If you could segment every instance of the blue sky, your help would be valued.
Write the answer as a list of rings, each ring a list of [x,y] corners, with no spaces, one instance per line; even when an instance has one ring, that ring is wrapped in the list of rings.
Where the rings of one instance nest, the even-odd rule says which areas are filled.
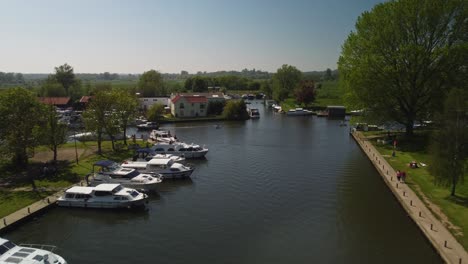
[[[0,72],[48,73],[53,71],[55,67],[66,62],[74,67],[76,72],[98,72],[139,73],[152,69],[167,73],[177,73],[184,69],[192,73],[200,71],[237,70],[254,68],[273,72],[283,64],[291,64],[304,71],[334,69],[341,50],[341,46],[361,13],[372,8],[379,0],[292,0],[288,1],[280,0],[197,0],[135,1],[126,0],[82,0],[78,1],[64,0],[0,0]]]

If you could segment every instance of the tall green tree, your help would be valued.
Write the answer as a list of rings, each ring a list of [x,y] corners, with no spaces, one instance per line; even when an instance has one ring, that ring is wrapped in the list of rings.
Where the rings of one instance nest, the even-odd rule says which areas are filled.
[[[39,144],[40,140],[39,130],[44,121],[44,105],[39,102],[34,94],[23,88],[12,88],[0,93],[0,140],[2,143],[3,154],[12,157],[13,162],[17,168],[26,168],[28,164],[28,154],[32,154],[34,148]]]
[[[69,91],[72,86],[78,81],[75,77],[74,71],[73,67],[65,63],[66,64],[56,67],[55,68],[55,78],[57,82],[61,84],[65,90],[66,94],[69,95]]]
[[[49,147],[49,149],[53,151],[53,162],[57,161],[57,157],[58,147],[66,142],[67,125],[59,121],[55,107],[51,105],[47,105],[45,108],[46,120],[45,124],[41,129],[42,139],[42,143]]]
[[[226,104],[223,111],[223,115],[226,119],[231,120],[245,120],[249,119],[249,116],[247,111],[245,102],[242,100],[229,100]]]
[[[423,120],[432,116],[435,110],[442,104],[444,96],[451,87],[459,86],[460,76],[466,76],[468,58],[467,33],[467,5],[465,0],[398,0],[378,4],[369,12],[365,12],[358,18],[355,31],[351,32],[344,44],[338,64],[341,81],[347,92],[347,103],[358,109],[364,108],[375,117],[379,117],[384,120],[393,120],[405,125],[407,135],[413,135],[414,120]]]
[[[132,94],[125,90],[119,89],[112,92],[115,99],[115,104],[114,108],[116,113],[121,130],[123,132],[124,144],[127,145],[127,135],[126,131],[129,123],[132,119],[136,117],[138,110],[138,100],[134,94]]]
[[[285,64],[280,68],[277,71],[273,76],[273,86],[272,93],[273,97],[276,101],[281,102],[289,96],[298,86],[302,78],[302,73],[296,67],[289,65]]]
[[[157,103],[155,104],[154,104],[148,109],[147,113],[147,117],[149,121],[153,121],[155,122],[160,120],[163,115],[165,111],[165,107],[163,104]]]
[[[206,78],[204,77],[198,76],[196,76],[192,78],[192,91],[195,92],[204,92],[208,90],[208,82]]]
[[[260,90],[265,94],[266,98],[271,99],[273,94],[272,88],[273,86],[271,81],[263,81],[261,85]]]
[[[162,77],[160,73],[154,70],[150,70],[150,71],[145,72],[141,75],[139,80],[138,83],[138,88],[142,96],[145,97],[166,96],[166,91]]]
[[[67,95],[67,93],[63,86],[59,83],[55,77],[55,75],[49,75],[46,80],[42,83],[40,90],[40,95],[44,97],[62,97]]]
[[[431,162],[429,168],[431,172],[435,177],[435,183],[439,185],[451,187],[451,195],[455,197],[456,191],[456,187],[459,183],[463,183],[464,177],[467,170],[468,138],[468,91],[460,89],[452,89],[447,98],[444,105],[444,111],[437,120],[438,128],[434,134],[432,139],[432,143],[430,148],[431,158]]]

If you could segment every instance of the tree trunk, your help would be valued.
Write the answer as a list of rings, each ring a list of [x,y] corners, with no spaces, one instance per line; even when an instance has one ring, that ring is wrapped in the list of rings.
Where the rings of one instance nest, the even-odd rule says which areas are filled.
[[[456,177],[452,176],[452,181],[451,192],[451,196],[455,196],[456,184]]]
[[[413,124],[414,126],[413,122],[410,122],[410,124],[405,124],[406,128],[406,135],[409,136],[413,136],[414,129]]]
[[[115,140],[114,136],[111,136],[111,140],[112,148],[113,151],[116,151],[115,146]]]
[[[124,141],[124,145],[127,145],[127,139],[126,141],[127,137],[126,129],[127,125],[125,123],[123,126],[123,133]]]
[[[53,153],[54,151],[53,161],[56,162],[57,160],[57,145],[54,145]]]
[[[97,136],[98,150],[98,154],[102,154],[101,141],[102,141],[101,137],[102,139],[102,134],[100,133],[99,132]]]

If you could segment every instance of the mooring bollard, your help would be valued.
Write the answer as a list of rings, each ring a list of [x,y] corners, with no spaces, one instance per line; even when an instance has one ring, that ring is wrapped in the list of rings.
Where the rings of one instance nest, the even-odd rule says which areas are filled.
[[[447,241],[445,239],[444,243],[444,247],[447,247]]]
[[[462,264],[462,258],[459,258],[459,264]]]
[[[389,172],[387,169],[387,174],[388,176]]]
[[[398,183],[396,183],[396,188],[398,188]]]
[[[419,213],[419,217],[422,217],[422,214],[420,210]]]
[[[47,198],[47,203],[51,204],[50,203],[50,199],[48,198]]]
[[[413,206],[412,201],[411,199],[410,202],[410,206]]]
[[[27,210],[28,210],[28,214],[30,214],[30,207],[28,207]]]
[[[6,218],[3,219],[4,226],[6,226],[7,225],[6,220]]]
[[[431,222],[430,230],[433,230],[433,224]]]
[[[406,194],[404,190],[403,192],[403,196],[405,197],[405,193]]]

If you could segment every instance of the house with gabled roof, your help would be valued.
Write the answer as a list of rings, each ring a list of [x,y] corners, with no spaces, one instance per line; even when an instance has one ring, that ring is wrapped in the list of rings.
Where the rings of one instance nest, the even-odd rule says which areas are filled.
[[[175,117],[203,117],[207,115],[208,100],[206,96],[195,94],[177,94],[171,98],[170,102],[171,114]]]

